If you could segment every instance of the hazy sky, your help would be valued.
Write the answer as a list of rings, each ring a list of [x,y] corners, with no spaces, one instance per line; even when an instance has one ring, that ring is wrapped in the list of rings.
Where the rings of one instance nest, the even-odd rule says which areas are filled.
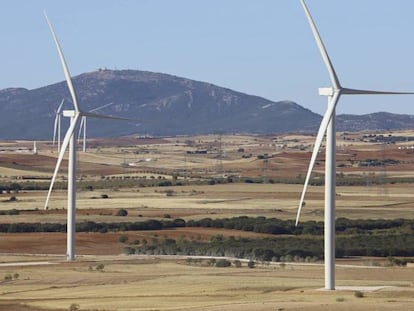
[[[116,69],[136,69],[166,73],[211,83],[247,93],[261,96],[275,101],[289,99],[318,113],[324,113],[327,98],[318,96],[318,87],[330,85],[328,75],[315,44],[299,0],[74,0],[68,1],[46,0],[0,0],[0,28],[2,44],[0,51],[0,89],[12,87],[38,88],[64,79],[55,47],[43,14],[46,9],[59,38],[72,74],[76,75],[101,68]],[[356,88],[404,91],[414,90],[414,1],[402,0],[308,0],[307,2],[343,86]],[[351,98],[343,96],[339,104],[338,113],[360,114],[381,111],[414,114],[414,96],[355,96]]]

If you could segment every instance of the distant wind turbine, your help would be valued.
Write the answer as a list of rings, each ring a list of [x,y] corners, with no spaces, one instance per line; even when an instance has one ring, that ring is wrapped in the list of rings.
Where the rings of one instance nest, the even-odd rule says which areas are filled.
[[[335,290],[335,212],[336,164],[335,109],[341,95],[391,95],[414,94],[413,92],[397,92],[375,91],[352,89],[342,87],[323,43],[313,20],[304,0],[300,0],[309,23],[318,48],[328,71],[332,85],[331,87],[319,89],[319,94],[328,97],[328,107],[324,115],[319,128],[314,146],[299,205],[296,221],[296,225],[298,224],[311,174],[320,148],[326,132],[326,146],[325,177],[325,213],[324,217],[325,231],[324,235],[325,245],[324,247],[325,251],[324,257],[325,263],[325,289],[330,290]]]
[[[68,180],[68,203],[67,236],[67,251],[66,256],[68,261],[71,261],[75,259],[75,248],[76,202],[76,148],[74,134],[75,129],[79,124],[80,118],[84,116],[105,119],[129,120],[111,116],[100,115],[88,112],[83,112],[80,108],[72,81],[71,76],[58,40],[50,21],[45,12],[45,16],[55,43],[63,69],[68,88],[74,105],[74,110],[67,111],[63,111],[63,115],[71,118],[70,125],[66,133],[63,141],[61,147],[54,172],[52,177],[45,204],[44,209],[48,208],[49,201],[55,180],[67,148],[69,146]]]
[[[86,128],[87,118],[86,116],[82,116],[79,128],[78,137],[78,141],[79,141],[82,134],[83,134],[83,152],[86,152]],[[95,108],[89,111],[90,112],[95,112],[102,109],[114,104],[113,103],[112,101],[111,103]],[[82,131],[83,129],[83,133]]]
[[[61,135],[61,111],[64,103],[64,99],[62,99],[62,100],[55,112],[54,128],[53,137],[53,145],[55,145],[55,141],[57,140],[57,146],[58,152],[60,151]]]

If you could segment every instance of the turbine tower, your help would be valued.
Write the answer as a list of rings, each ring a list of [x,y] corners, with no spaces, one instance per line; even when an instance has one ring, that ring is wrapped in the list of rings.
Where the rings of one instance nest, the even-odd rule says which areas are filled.
[[[63,140],[59,154],[48,192],[44,208],[47,209],[50,197],[56,177],[63,159],[66,150],[69,145],[68,183],[67,234],[67,251],[66,256],[68,261],[71,261],[75,259],[75,230],[76,220],[75,216],[76,206],[76,148],[74,134],[76,128],[79,124],[80,119],[82,116],[106,119],[129,120],[122,118],[95,114],[88,112],[83,112],[80,108],[67,64],[66,63],[63,53],[56,35],[50,21],[45,12],[45,16],[58,52],[63,69],[68,88],[74,105],[74,110],[65,111],[63,112],[64,116],[72,118],[71,119],[70,125]]]
[[[325,182],[324,240],[325,280],[325,289],[330,290],[335,290],[335,212],[336,176],[336,149],[335,110],[338,102],[341,95],[391,95],[414,94],[411,92],[397,92],[375,91],[346,88],[342,87],[317,29],[304,0],[300,0],[318,48],[329,74],[332,85],[333,86],[319,89],[319,95],[328,97],[328,107],[322,119],[317,135],[305,181],[299,204],[296,221],[296,225],[298,224],[311,174],[320,148],[326,132],[326,141]]]
[[[60,151],[61,135],[61,110],[64,103],[64,99],[62,99],[62,100],[55,112],[54,128],[53,137],[53,144],[54,146],[56,139],[57,141],[58,152]]]

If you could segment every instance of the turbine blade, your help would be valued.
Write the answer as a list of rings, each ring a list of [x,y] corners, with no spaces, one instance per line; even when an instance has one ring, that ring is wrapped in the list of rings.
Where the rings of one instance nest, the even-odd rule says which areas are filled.
[[[138,121],[138,120],[127,118],[113,116],[107,115],[97,114],[89,112],[81,112],[81,115],[85,117],[89,117],[101,119],[111,119],[116,120],[133,121]]]
[[[56,114],[59,114],[61,111],[62,107],[64,103],[64,99],[63,98],[59,106],[58,107],[58,108],[56,112]]]
[[[52,145],[54,145],[56,140],[57,133],[58,119],[58,114],[56,114],[54,122],[53,140]]]
[[[403,92],[383,91],[378,91],[366,90],[352,89],[346,88],[342,88],[341,92],[342,94],[353,95],[410,95],[414,94],[414,92]]]
[[[332,98],[327,110],[324,115],[319,128],[313,150],[305,181],[300,201],[296,219],[296,227],[298,224],[304,200],[309,182],[314,165],[325,134],[330,121],[332,117],[340,96],[340,92],[335,92]]]
[[[62,161],[67,147],[68,147],[71,136],[72,136],[79,121],[79,114],[76,114],[74,118],[75,118],[73,122],[71,122],[71,124],[67,132],[66,133],[63,141],[61,147],[53,175],[51,181],[46,200],[45,204],[44,209],[47,209],[54,183]]]
[[[52,144],[54,145],[56,140],[57,132],[58,123],[60,118],[60,114],[64,101],[64,99],[63,98],[57,109],[55,112],[54,128],[53,137],[53,142]]]
[[[82,129],[84,126],[85,121],[86,117],[84,116],[82,116],[80,123],[78,134],[78,141],[80,140]]]
[[[88,111],[90,112],[94,112],[102,109],[114,104],[113,102],[106,104],[98,107],[91,110]]]
[[[340,83],[337,76],[335,71],[328,54],[321,38],[316,26],[304,0],[301,0],[301,2],[310,26],[315,40],[321,55],[329,73],[330,79],[335,89],[339,89],[341,88]]]
[[[83,152],[86,152],[86,133],[87,121],[85,116],[85,119],[83,131]]]
[[[61,137],[61,116],[59,113],[58,118],[58,132],[57,136],[58,140],[58,151],[60,151]]]
[[[58,40],[51,23],[45,11],[44,14],[48,24],[53,38],[59,54],[60,59],[63,69],[68,88],[71,95],[74,106],[76,112],[79,112],[80,110],[77,100],[76,94],[73,85],[70,73],[67,65],[60,45]]]

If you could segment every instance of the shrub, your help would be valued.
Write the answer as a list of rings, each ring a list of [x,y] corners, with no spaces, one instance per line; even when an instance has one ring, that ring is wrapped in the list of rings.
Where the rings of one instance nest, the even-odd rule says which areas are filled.
[[[218,267],[227,267],[231,266],[231,262],[229,260],[225,259],[220,259],[216,262],[215,266]]]
[[[96,268],[97,271],[103,272],[104,270],[104,264],[99,264]]]
[[[233,262],[234,266],[238,268],[242,266],[242,264],[240,260],[236,260],[234,261]]]
[[[108,199],[109,197],[109,195],[105,194],[101,194],[101,198],[104,199]]]
[[[135,254],[135,249],[131,247],[125,247],[123,251],[124,254],[127,255],[131,255]]]
[[[166,196],[174,196],[175,192],[172,190],[167,190],[166,192],[165,190]]]
[[[69,311],[76,311],[80,310],[80,306],[77,304],[71,304],[69,307]]]
[[[128,241],[128,237],[124,235],[121,235],[118,240],[119,242],[124,243],[127,241]]]
[[[250,260],[248,263],[248,267],[251,268],[255,268],[255,264],[256,265],[254,261]]]
[[[128,211],[125,209],[119,209],[116,214],[116,216],[121,216],[123,217],[128,215]]]
[[[363,298],[364,297],[364,293],[360,291],[355,291],[354,294],[355,297],[358,298]]]

